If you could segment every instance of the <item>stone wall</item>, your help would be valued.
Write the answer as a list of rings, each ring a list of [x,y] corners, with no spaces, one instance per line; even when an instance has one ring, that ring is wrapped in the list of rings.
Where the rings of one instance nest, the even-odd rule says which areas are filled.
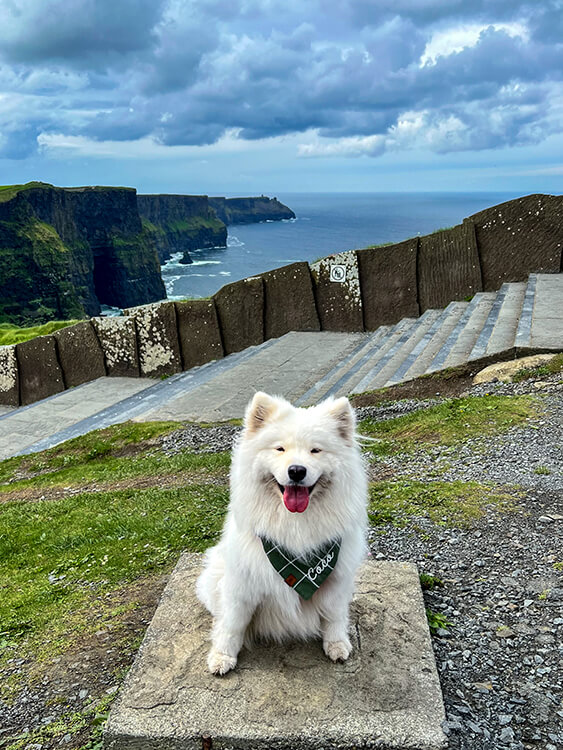
[[[166,377],[293,331],[361,331],[395,323],[405,317],[416,317],[429,308],[443,308],[451,301],[472,297],[477,291],[498,289],[503,282],[524,281],[531,272],[556,273],[563,271],[563,196],[532,195],[493,207],[470,217],[456,227],[398,243],[332,255],[313,264],[296,263],[222,287],[211,299],[163,302],[126,309],[123,318],[95,318],[46,336],[13,346],[0,347],[0,404],[10,406],[25,405],[100,376]]]

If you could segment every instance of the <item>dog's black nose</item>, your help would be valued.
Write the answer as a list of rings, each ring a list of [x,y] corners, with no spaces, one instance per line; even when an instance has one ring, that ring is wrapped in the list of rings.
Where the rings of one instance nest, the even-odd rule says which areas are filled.
[[[290,480],[294,482],[298,482],[304,479],[306,475],[307,471],[306,467],[298,465],[291,465],[288,469],[288,473]]]

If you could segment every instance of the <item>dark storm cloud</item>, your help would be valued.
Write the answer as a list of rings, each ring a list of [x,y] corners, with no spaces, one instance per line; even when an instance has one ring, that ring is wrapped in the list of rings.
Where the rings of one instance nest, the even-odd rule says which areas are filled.
[[[106,67],[108,59],[148,49],[151,45],[153,28],[160,18],[165,4],[164,0],[42,0],[4,0],[0,9],[0,49],[5,60],[18,63],[39,64],[54,61],[65,61],[79,67]]]
[[[231,130],[246,140],[313,131],[322,139],[343,139],[343,153],[378,155],[387,148],[425,147],[440,152],[537,142],[556,130],[563,107],[561,72],[563,68],[563,0],[524,2],[507,0],[337,0],[330,4],[320,0],[95,0],[5,0],[0,7],[0,149],[13,158],[23,158],[36,147],[38,134],[80,135],[95,140],[135,140],[148,136],[165,145],[199,145],[212,143]],[[339,148],[307,148],[308,155],[339,153]]]

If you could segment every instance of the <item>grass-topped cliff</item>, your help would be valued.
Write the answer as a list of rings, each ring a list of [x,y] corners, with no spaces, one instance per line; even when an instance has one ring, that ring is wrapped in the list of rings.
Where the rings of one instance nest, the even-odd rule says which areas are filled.
[[[137,202],[143,224],[154,239],[161,264],[174,253],[180,252],[184,253],[184,262],[190,262],[189,252],[198,248],[225,247],[227,238],[227,227],[217,216],[214,210],[210,207],[207,196],[177,195],[138,195]]]
[[[40,182],[31,182],[26,184],[0,186],[0,321],[18,325],[35,325],[58,319],[75,319],[99,314],[101,303],[125,308],[166,298],[159,264],[178,251],[184,253],[184,262],[190,263],[189,252],[198,248],[225,247],[227,238],[226,224],[290,218],[294,213],[275,199],[264,197],[241,199],[216,198],[213,205],[207,196],[179,195],[137,195],[133,188],[103,186],[63,188]],[[216,215],[215,205],[219,211],[226,221]]]
[[[228,225],[254,223],[266,221],[276,221],[296,218],[294,212],[284,204],[279,201],[276,197],[272,198],[263,195],[257,197],[235,198],[213,197],[209,198],[210,205],[215,211],[218,217]]]
[[[104,187],[62,188],[37,182],[27,184],[0,187],[0,320],[20,325],[41,323],[55,319],[79,318],[100,313],[100,303],[121,306],[140,304],[163,298],[165,293],[153,238],[142,224],[137,208],[135,189]]]

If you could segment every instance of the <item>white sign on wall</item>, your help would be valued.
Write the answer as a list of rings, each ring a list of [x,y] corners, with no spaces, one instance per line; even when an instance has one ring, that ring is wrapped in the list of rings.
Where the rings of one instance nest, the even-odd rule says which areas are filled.
[[[345,282],[346,278],[346,266],[339,264],[332,264],[330,267],[330,281],[335,282],[341,283]]]

